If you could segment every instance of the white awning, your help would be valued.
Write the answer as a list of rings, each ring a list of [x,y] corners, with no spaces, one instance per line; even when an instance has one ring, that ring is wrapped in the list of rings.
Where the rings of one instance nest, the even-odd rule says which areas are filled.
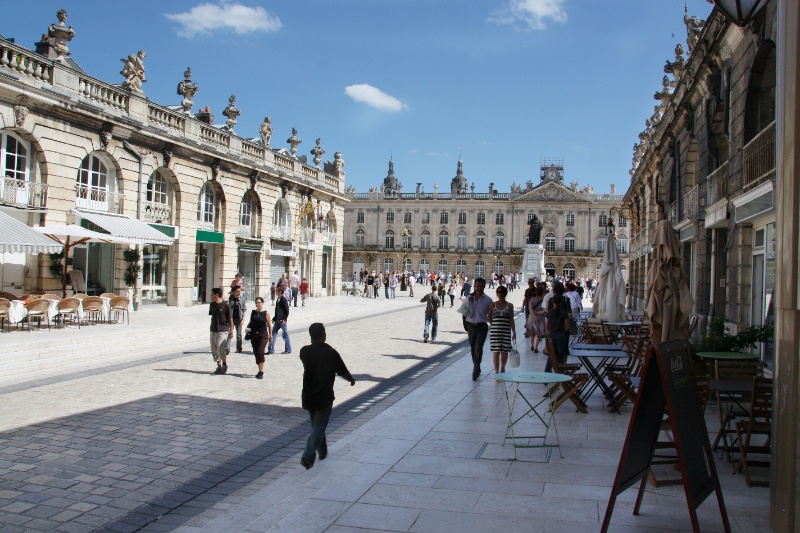
[[[271,249],[270,251],[270,255],[277,256],[296,257],[297,253],[293,251],[281,250],[275,249]]]
[[[40,233],[9,215],[0,210],[0,253],[60,253],[63,249],[63,245]]]
[[[154,244],[171,245],[174,243],[174,239],[143,222],[131,217],[121,215],[90,212],[79,209],[75,209],[71,211],[77,216],[93,223],[109,232],[111,235],[125,239],[133,243],[144,244]]]

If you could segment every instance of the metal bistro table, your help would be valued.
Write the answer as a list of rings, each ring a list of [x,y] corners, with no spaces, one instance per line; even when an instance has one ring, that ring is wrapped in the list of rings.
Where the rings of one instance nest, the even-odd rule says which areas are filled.
[[[708,359],[711,360],[725,360],[754,361],[759,359],[759,355],[755,354],[740,352],[698,352],[697,356],[704,360]]]
[[[560,457],[563,458],[558,437],[555,412],[552,408],[552,396],[550,386],[545,397],[536,404],[532,404],[519,388],[520,384],[538,384],[551,385],[570,381],[572,377],[562,374],[543,372],[507,372],[495,374],[495,378],[501,381],[515,384],[513,398],[509,397],[508,387],[505,387],[505,391],[509,413],[508,423],[505,435],[504,441],[511,440],[514,450],[514,459],[516,460],[516,448],[552,448],[553,444],[547,444],[547,438],[551,424],[554,430],[556,438],[555,446],[558,448]],[[514,426],[528,416],[536,416],[545,427],[544,435],[521,436],[514,433]],[[518,396],[528,405],[524,413],[514,419],[514,409]],[[529,444],[517,444],[518,439],[542,439],[542,443],[537,445]],[[536,410],[545,402],[550,412],[548,420],[546,412],[541,414]]]
[[[626,359],[630,356],[624,350],[610,349],[597,350],[593,349],[578,349],[570,348],[570,355],[578,358],[586,369],[593,381],[586,388],[582,393],[581,398],[585,403],[595,390],[600,387],[604,394],[609,400],[613,399],[613,393],[610,387],[605,382],[608,363],[613,360]]]
[[[620,333],[626,328],[633,327],[637,327],[641,326],[641,321],[624,321],[620,322],[604,322],[603,325],[608,329],[609,333],[614,339],[616,342],[620,337]]]

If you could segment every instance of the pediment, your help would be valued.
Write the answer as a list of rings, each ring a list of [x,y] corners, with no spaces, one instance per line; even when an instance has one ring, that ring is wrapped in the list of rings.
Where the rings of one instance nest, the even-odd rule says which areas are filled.
[[[514,200],[517,202],[544,202],[551,203],[555,202],[560,203],[590,203],[587,199],[563,185],[553,182],[546,182],[536,187],[532,190],[519,196]]]

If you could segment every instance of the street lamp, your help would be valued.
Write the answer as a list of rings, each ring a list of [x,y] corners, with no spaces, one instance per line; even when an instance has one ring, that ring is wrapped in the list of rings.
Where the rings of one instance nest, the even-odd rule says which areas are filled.
[[[316,208],[316,230],[322,233],[324,229],[325,217],[323,216],[321,202],[318,200]]]
[[[607,230],[608,234],[614,235],[615,239],[616,238],[615,229],[615,227],[613,219],[614,214],[612,210],[608,219],[607,226]]]
[[[740,27],[746,26],[755,14],[766,5],[767,0],[712,0],[714,4],[718,7],[725,17],[735,24]]]

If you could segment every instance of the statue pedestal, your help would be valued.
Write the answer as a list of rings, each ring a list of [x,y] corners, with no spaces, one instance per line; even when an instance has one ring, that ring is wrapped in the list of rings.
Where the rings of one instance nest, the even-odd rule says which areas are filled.
[[[545,275],[544,262],[544,247],[540,244],[526,244],[524,249],[523,270],[523,281],[527,282],[527,279],[532,278],[539,280],[543,280]]]

